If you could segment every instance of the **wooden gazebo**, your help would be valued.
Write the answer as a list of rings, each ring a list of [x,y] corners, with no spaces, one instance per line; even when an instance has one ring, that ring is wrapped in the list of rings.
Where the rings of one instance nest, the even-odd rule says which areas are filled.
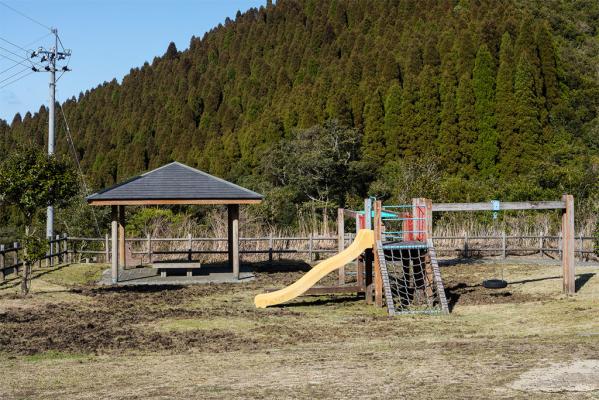
[[[228,213],[228,262],[235,277],[239,279],[239,205],[260,203],[264,199],[262,195],[206,173],[177,162],[173,162],[98,192],[87,197],[88,204],[95,206],[112,206],[112,282],[117,283],[119,266],[125,267],[125,206],[154,205],[227,205]]]

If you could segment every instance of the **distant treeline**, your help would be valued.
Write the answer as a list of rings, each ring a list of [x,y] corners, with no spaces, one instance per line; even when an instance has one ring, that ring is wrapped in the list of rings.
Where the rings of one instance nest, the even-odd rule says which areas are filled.
[[[599,145],[599,85],[597,78],[599,3],[595,1],[487,0],[476,1],[432,0],[387,0],[352,1],[281,0],[237,15],[234,21],[229,19],[200,38],[192,37],[189,49],[179,52],[172,42],[163,56],[130,71],[120,84],[114,79],[63,103],[70,124],[77,153],[92,187],[97,189],[175,159],[271,195],[270,222],[288,223],[290,216],[280,216],[280,210],[293,204],[325,202],[324,209],[372,194],[397,199],[422,194],[438,200],[485,200],[496,197],[504,200],[554,198],[567,191],[583,199],[596,198]],[[314,139],[314,134],[339,134],[349,142],[348,159],[322,149],[324,156],[334,158],[328,165],[342,167],[315,183],[315,193],[305,190],[306,183],[280,173],[294,169],[273,160],[273,154],[285,163],[285,150],[303,149],[301,141],[312,140],[315,146],[327,146],[332,142]],[[47,109],[43,107],[35,114],[17,115],[10,124],[0,121],[0,155],[13,150],[17,142],[44,144],[47,127]],[[58,122],[59,152],[69,152],[63,124]],[[303,163],[297,154],[290,158],[289,163]]]

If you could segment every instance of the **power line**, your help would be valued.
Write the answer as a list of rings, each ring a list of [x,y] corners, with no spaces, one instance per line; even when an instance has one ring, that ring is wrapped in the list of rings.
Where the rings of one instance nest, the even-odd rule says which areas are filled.
[[[89,190],[83,173],[78,155],[74,145],[74,143],[68,123],[61,103],[59,101],[59,105],[65,126],[67,134],[67,140],[73,153],[73,157],[75,160],[85,195],[89,195]],[[94,209],[92,206],[92,213],[94,220],[96,229],[96,233],[100,236],[101,234],[96,214]]]
[[[4,38],[0,37],[0,41],[1,40],[5,42],[26,52],[28,52],[28,50],[8,40]]]
[[[36,24],[39,25],[48,30],[51,31],[52,29],[46,25],[40,22],[12,7],[8,5],[4,2],[0,0],[0,5],[2,5],[7,8]]]
[[[43,39],[45,39],[47,37],[52,35],[52,32],[51,32],[49,33],[48,33],[24,45],[26,48],[35,43],[37,43]]]
[[[2,86],[0,86],[0,89],[2,89],[24,78],[34,73],[34,71],[32,71],[20,77]]]
[[[12,66],[2,71],[0,71],[0,75],[20,65],[24,65],[18,62],[16,63]]]
[[[27,49],[16,44],[0,36],[0,40],[1,40],[23,51],[28,54],[32,51]],[[15,60],[11,58],[1,54],[0,55],[16,63],[15,65],[4,70],[0,74],[1,74],[10,70],[14,68],[18,65],[25,65],[24,62]],[[6,49],[2,48],[10,53],[19,57],[22,57],[23,61],[29,62],[32,66],[34,65],[31,59],[27,59],[26,57],[20,56]],[[48,33],[32,42],[26,45],[27,46],[32,43],[38,42],[42,39],[52,34]]]
[[[2,80],[0,80],[0,83],[2,83],[28,70],[30,69],[28,68],[26,68],[22,70]]]
[[[31,61],[31,60],[12,51],[1,46],[0,45],[0,49],[11,54],[12,55],[18,57],[22,59],[22,61],[30,62],[32,65],[36,65],[41,67],[41,65],[36,62]],[[4,56],[7,58],[9,57]],[[12,61],[14,61],[13,59]]]
[[[25,66],[29,68],[31,68],[23,61],[19,61],[0,53],[0,57],[2,57],[13,62],[15,62],[15,64],[12,68],[15,66],[20,65]]]

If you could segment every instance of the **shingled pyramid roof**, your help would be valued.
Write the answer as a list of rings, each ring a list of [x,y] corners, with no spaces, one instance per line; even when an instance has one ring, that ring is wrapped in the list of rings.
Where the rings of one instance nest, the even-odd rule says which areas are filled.
[[[88,204],[97,205],[118,205],[161,204],[235,204],[258,203],[263,199],[262,195],[178,162],[174,162],[143,174],[111,187],[102,190],[87,197]]]

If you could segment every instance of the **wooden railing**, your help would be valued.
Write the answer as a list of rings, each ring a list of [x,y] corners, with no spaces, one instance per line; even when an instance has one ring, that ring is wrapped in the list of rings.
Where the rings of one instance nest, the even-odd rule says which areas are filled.
[[[439,255],[469,258],[477,256],[498,256],[502,257],[532,255],[553,258],[561,258],[561,237],[553,235],[508,235],[472,236],[466,235],[460,236],[434,236],[435,249]],[[322,254],[339,252],[339,238],[334,236],[271,237],[252,237],[240,238],[240,254],[266,254],[270,262],[276,254],[298,255],[309,262],[319,259]],[[129,238],[125,242],[136,245],[131,254],[137,256],[144,256],[146,261],[150,262],[156,257],[168,255],[190,256],[196,254],[226,254],[226,238],[191,237],[181,238],[155,238],[149,236],[145,238]],[[104,262],[110,262],[110,241],[108,235],[104,238],[87,238],[75,237],[69,238],[69,242],[85,244],[81,247],[72,246],[68,251],[73,254],[97,256]],[[594,237],[581,235],[575,237],[576,245],[575,253],[579,260],[597,260],[594,250]],[[347,247],[355,238],[355,233],[345,233],[343,247]],[[100,248],[89,248],[91,243],[100,244]],[[163,246],[168,243],[174,244],[176,248]],[[252,242],[255,246],[249,246]]]
[[[18,274],[23,266],[22,255],[23,248],[19,242],[15,242],[8,245],[0,244],[0,281],[3,281],[7,275],[14,274]],[[53,239],[48,241],[49,249],[48,253],[41,260],[36,263],[39,268],[44,267],[51,267],[60,263],[69,262],[68,258],[69,254],[68,247],[68,238],[65,233],[64,235],[58,235]]]
[[[561,237],[553,235],[509,235],[504,234],[489,236],[433,236],[437,255],[468,258],[480,256],[497,256],[501,257],[530,255],[557,259],[561,258]],[[337,253],[341,247],[346,247],[353,241],[355,233],[346,233],[341,246],[338,236],[321,236],[313,235],[298,237],[250,237],[240,238],[240,254],[250,256],[266,255],[265,261],[273,262],[275,255],[301,259],[309,262],[318,260],[325,254]],[[190,258],[194,255],[227,255],[226,238],[194,237],[188,236],[184,238],[157,238],[149,236],[142,238],[130,238],[125,241],[131,246],[130,255],[141,258],[144,264],[157,259],[172,256],[185,256]],[[100,262],[109,263],[111,255],[111,242],[108,234],[103,238],[69,237],[63,235],[49,241],[50,251],[36,266],[41,267],[49,267],[66,262]],[[19,242],[8,245],[0,245],[0,280],[4,280],[6,275],[19,272],[22,265],[22,248]],[[599,260],[594,251],[594,237],[580,235],[575,237],[576,246],[575,253],[580,261]]]
[[[338,236],[324,236],[310,235],[303,237],[240,237],[240,254],[253,255],[263,254],[268,255],[268,261],[272,262],[275,255],[300,255],[302,259],[310,261],[318,260],[322,254],[338,252]],[[126,243],[132,246],[129,255],[143,257],[145,262],[150,263],[158,257],[171,256],[186,256],[190,258],[197,254],[211,255],[228,254],[226,247],[227,238],[217,237],[193,237],[189,235],[184,238],[159,238],[148,236],[144,238],[127,238]],[[110,262],[111,252],[111,242],[108,236],[101,238],[68,237],[69,242],[73,243],[68,251],[75,257],[88,256],[106,262]],[[346,241],[352,239],[348,235]]]
[[[434,236],[435,248],[438,254],[458,256],[468,258],[479,255],[492,256],[500,256],[504,258],[508,256],[537,255],[541,257],[561,258],[562,254],[561,235],[510,235],[470,236],[466,234],[461,236]],[[588,236],[575,236],[575,255],[580,260],[597,260],[594,249],[595,238]]]

